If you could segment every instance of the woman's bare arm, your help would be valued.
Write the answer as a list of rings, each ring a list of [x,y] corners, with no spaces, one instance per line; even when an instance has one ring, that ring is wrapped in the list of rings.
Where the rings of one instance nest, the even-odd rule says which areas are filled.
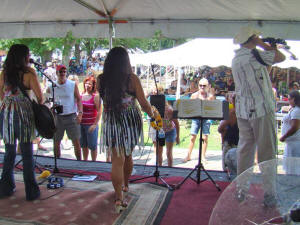
[[[2,101],[4,98],[4,77],[3,70],[0,75],[0,97]]]
[[[42,104],[44,101],[41,87],[39,82],[38,79],[37,75],[34,69],[30,68],[29,69],[29,73],[26,73],[26,76],[28,76],[28,81],[27,78],[23,81],[25,86],[26,86],[31,89],[34,93],[39,104]],[[27,85],[29,82],[29,87]]]
[[[142,110],[147,113],[150,117],[154,117],[151,107],[150,103],[147,100],[144,93],[141,83],[139,79],[136,75],[132,75],[131,77],[132,87],[133,87],[135,91],[136,97],[138,101],[141,106]]]
[[[291,122],[291,126],[289,130],[282,136],[281,137],[279,140],[282,142],[284,142],[286,138],[290,137],[291,136],[295,133],[300,129],[300,120],[298,119],[292,119]]]

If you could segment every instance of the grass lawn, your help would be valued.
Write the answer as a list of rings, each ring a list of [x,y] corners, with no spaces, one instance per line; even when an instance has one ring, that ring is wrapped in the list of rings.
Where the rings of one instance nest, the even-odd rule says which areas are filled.
[[[182,148],[188,148],[188,147],[190,140],[190,128],[191,120],[181,120],[179,121],[180,125],[180,144],[175,146],[175,147]],[[210,150],[221,150],[221,137],[217,130],[218,126],[219,125],[212,125],[210,130],[211,134],[209,135],[208,148]],[[152,145],[152,141],[150,138],[148,141],[148,131],[149,127],[147,122],[144,122],[144,127],[145,145],[151,146]],[[199,146],[199,142],[197,139],[194,148],[198,148]],[[199,140],[200,131],[197,137]]]
[[[207,150],[214,150],[221,151],[221,137],[217,130],[218,129],[219,121],[214,121],[211,126],[210,129],[210,134],[208,140],[208,146]],[[190,138],[190,128],[191,120],[181,120],[179,121],[180,125],[180,144],[175,146],[175,147],[187,149],[189,144]],[[145,145],[149,146],[152,145],[152,140],[148,138],[148,131],[149,127],[147,122],[144,122],[144,127]],[[284,148],[284,144],[278,141],[279,154],[282,154]],[[194,149],[199,147],[199,141],[196,141],[194,148]],[[278,133],[278,139],[280,136],[280,129]],[[199,140],[199,133],[197,137]]]
[[[211,126],[210,129],[210,134],[208,140],[208,149],[206,150],[214,150],[221,151],[221,137],[217,130],[220,121],[214,121]],[[180,126],[180,144],[173,147],[183,148],[187,149],[189,144],[190,138],[190,132],[191,120],[179,120]],[[152,140],[148,138],[148,131],[149,127],[147,121],[145,121],[144,124],[144,135],[145,145],[147,146],[151,146],[152,144]],[[284,143],[278,142],[279,155],[283,153],[284,146]],[[83,77],[79,77],[80,82],[79,87],[80,94],[83,90]],[[197,140],[195,144],[194,149],[199,147],[199,141]],[[280,136],[281,131],[279,129],[278,131],[278,139]],[[199,140],[199,135],[197,137]],[[100,133],[100,128],[99,131]]]

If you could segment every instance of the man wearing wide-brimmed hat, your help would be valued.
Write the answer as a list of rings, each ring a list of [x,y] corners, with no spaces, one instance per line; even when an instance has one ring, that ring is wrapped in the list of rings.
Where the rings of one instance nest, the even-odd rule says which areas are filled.
[[[234,38],[234,44],[240,44],[240,48],[235,52],[235,56],[232,61],[232,70],[235,84],[236,100],[236,114],[238,122],[239,132],[238,155],[238,175],[253,166],[255,149],[257,149],[259,163],[268,160],[275,159],[277,144],[275,124],[275,100],[269,75],[269,70],[273,64],[284,61],[285,57],[278,49],[264,42],[259,36],[260,32],[249,26],[241,28]],[[270,193],[266,193],[264,205],[273,204],[272,199],[272,189]],[[241,200],[245,197],[243,193],[237,197]],[[256,50],[256,57],[254,52],[257,46],[264,50]]]

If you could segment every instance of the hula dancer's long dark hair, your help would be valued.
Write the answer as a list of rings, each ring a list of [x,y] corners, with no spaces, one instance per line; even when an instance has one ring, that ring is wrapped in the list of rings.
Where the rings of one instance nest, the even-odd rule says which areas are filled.
[[[126,50],[122,47],[113,47],[109,52],[106,58],[104,65],[103,74],[99,75],[98,80],[99,85],[98,86],[98,90],[102,99],[103,99],[107,109],[112,111],[117,114],[121,113],[122,107],[122,99],[125,95],[126,90],[127,92],[130,76],[132,73],[132,71],[130,63],[129,56]]]
[[[10,47],[10,48],[3,66],[4,81],[6,85],[10,86],[13,94],[15,93],[19,84],[23,84],[22,78],[24,73],[28,72],[28,68],[26,60],[27,57],[29,57],[29,49],[26,45],[20,44],[15,44]]]

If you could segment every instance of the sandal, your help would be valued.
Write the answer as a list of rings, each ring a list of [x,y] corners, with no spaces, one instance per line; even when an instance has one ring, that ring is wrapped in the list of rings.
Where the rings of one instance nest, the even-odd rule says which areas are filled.
[[[116,199],[115,202],[115,209],[117,214],[118,212],[118,214],[122,212],[123,210],[127,208],[128,204],[120,199]]]
[[[127,186],[122,186],[122,191],[124,192],[128,192],[129,191],[129,187]]]

